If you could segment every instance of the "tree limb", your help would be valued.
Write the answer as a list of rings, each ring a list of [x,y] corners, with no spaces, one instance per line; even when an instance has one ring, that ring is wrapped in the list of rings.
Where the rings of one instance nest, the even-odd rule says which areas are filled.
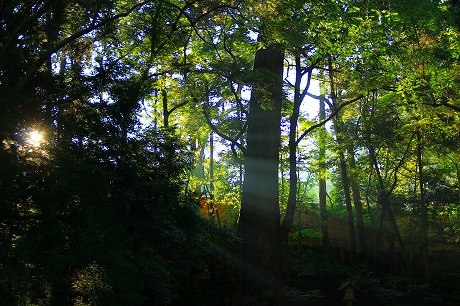
[[[225,140],[229,141],[231,144],[231,149],[234,157],[240,164],[244,163],[244,160],[238,157],[237,151],[236,151],[235,147],[238,147],[245,155],[245,150],[244,146],[240,143],[238,143],[239,138],[240,139],[247,127],[247,123],[246,121],[244,125],[235,138],[231,138],[231,137],[219,131],[217,127],[212,123],[208,112],[204,109],[203,108],[203,113],[206,120],[208,124],[212,131]]]
[[[319,122],[310,127],[302,133],[299,137],[296,142],[297,146],[303,138],[307,135],[313,130],[324,125],[325,124],[335,117],[339,113],[342,108],[359,100],[365,96],[362,94],[350,100],[344,102],[339,105],[326,119]]]
[[[15,89],[19,91],[25,87],[32,79],[38,70],[47,60],[52,54],[58,51],[65,46],[86,34],[87,34],[94,30],[104,26],[109,23],[113,21],[129,15],[136,9],[150,2],[151,1],[143,1],[133,6],[125,12],[117,14],[111,17],[101,21],[86,28],[76,32],[68,37],[64,39],[56,44],[51,48],[42,54],[30,67],[24,75],[22,79],[17,84]]]
[[[9,38],[6,43],[2,48],[2,52],[0,52],[0,67],[2,67],[7,57],[6,55],[11,48],[15,43],[19,36],[22,31],[27,28],[30,24],[41,16],[50,8],[53,1],[46,1],[36,12],[32,14],[28,17],[13,30],[9,32]]]

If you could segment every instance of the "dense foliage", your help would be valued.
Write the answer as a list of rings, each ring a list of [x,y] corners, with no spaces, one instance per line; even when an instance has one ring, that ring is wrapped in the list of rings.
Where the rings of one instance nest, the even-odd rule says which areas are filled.
[[[192,152],[174,128],[139,123],[140,100],[152,91],[152,84],[133,70],[137,67],[151,73],[145,63],[137,63],[124,52],[134,53],[137,46],[126,46],[122,38],[149,34],[157,37],[158,41],[151,40],[151,61],[158,60],[162,54],[172,52],[166,41],[176,48],[176,42],[158,36],[158,29],[149,32],[144,26],[164,25],[175,5],[165,7],[160,3],[88,2],[56,1],[30,2],[10,1],[1,7],[1,85],[0,216],[0,299],[3,305],[141,305],[164,304],[194,298],[192,288],[196,279],[209,278],[208,257],[213,245],[228,245],[230,236],[199,216],[195,202],[187,186],[194,159]],[[135,12],[144,14],[142,20],[129,19]],[[136,27],[133,22],[145,23]]]
[[[178,279],[186,279],[208,275],[205,259],[217,236],[224,237],[196,213],[196,207],[192,199],[187,198],[186,187],[187,173],[191,160],[190,155],[170,131],[153,130],[138,135],[132,134],[117,148],[116,140],[105,141],[102,148],[90,143],[58,142],[54,145],[43,145],[35,147],[29,144],[10,145],[2,160],[2,237],[2,284],[1,297],[3,302],[10,305],[62,305],[66,304],[85,305],[139,305],[146,301],[162,303],[173,301],[180,297]],[[180,287],[185,285],[181,280]]]

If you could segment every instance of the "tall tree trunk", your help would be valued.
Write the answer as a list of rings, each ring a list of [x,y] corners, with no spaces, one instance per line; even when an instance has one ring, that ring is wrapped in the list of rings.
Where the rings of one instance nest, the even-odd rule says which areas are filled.
[[[214,136],[212,131],[211,130],[209,141],[210,154],[209,167],[209,196],[208,213],[210,218],[217,218],[217,220],[220,227],[220,221],[219,216],[217,211],[217,216],[214,216],[215,212],[216,212],[215,208],[214,197]]]
[[[356,231],[357,251],[361,252],[365,250],[365,232],[364,225],[363,208],[359,188],[356,175],[357,171],[354,155],[354,149],[352,145],[350,145],[347,150],[348,154],[348,159],[350,167],[351,172],[349,176],[350,176],[350,183],[352,192],[353,200],[353,204],[355,208],[356,227]]]
[[[347,216],[349,236],[351,251],[351,260],[354,261],[356,254],[356,236],[355,231],[353,211],[350,192],[349,181],[346,162],[344,152],[345,154],[343,135],[344,133],[342,132],[343,124],[342,120],[338,114],[334,120],[334,125],[336,133],[337,143],[339,154],[340,166],[343,190],[344,192],[346,208],[347,208]],[[329,78],[330,82],[330,89],[332,104],[335,108],[339,106],[338,102],[335,76],[334,75],[334,69],[333,64],[331,58],[328,61]]]
[[[280,131],[283,73],[283,52],[280,46],[273,44],[258,50],[255,55],[254,69],[256,80],[253,84],[248,117],[247,144],[247,149],[245,157],[245,174],[238,228],[237,232],[242,241],[238,271],[238,282],[233,301],[234,306],[250,305],[257,306],[280,305],[282,296],[281,273],[280,213],[279,208],[278,174],[280,142],[281,135]]]
[[[320,171],[319,188],[319,200],[320,212],[321,228],[322,238],[321,240],[322,248],[325,249],[329,246],[328,218],[327,215],[327,206],[326,171],[326,143],[325,145],[326,137],[326,130],[325,126],[320,128],[318,141],[319,145],[319,167]],[[325,112],[325,103],[324,99],[320,99],[319,115],[320,121],[324,121],[326,117]],[[321,94],[322,98],[325,94]]]
[[[429,266],[428,243],[428,212],[426,202],[426,192],[424,184],[423,171],[423,163],[422,140],[422,135],[421,131],[417,131],[417,157],[418,171],[418,175],[420,194],[420,201],[421,223],[421,245],[422,263],[424,268],[424,272],[426,280],[430,279],[429,278]]]
[[[368,152],[378,180],[378,196],[377,203],[382,207],[381,225],[387,212],[388,214],[389,220],[392,226],[401,251],[405,254],[405,246],[402,239],[397,223],[389,202],[388,198],[391,194],[391,190],[387,192],[387,188],[385,187],[385,183],[381,174],[375,151],[373,147],[371,146],[370,135],[367,135],[368,147]],[[383,227],[381,226],[377,240],[376,250],[378,250]]]
[[[211,194],[212,195],[214,191],[214,183],[213,185],[214,179],[214,135],[212,131],[211,131],[209,139],[210,156],[209,167],[209,177],[210,181],[209,186],[209,190]]]
[[[348,174],[347,167],[345,159],[344,152],[340,150],[339,154],[342,184],[345,198],[345,202],[347,211],[347,220],[348,226],[349,236],[351,251],[351,260],[353,261],[356,257],[356,237],[354,221],[354,217],[351,199],[350,191]]]
[[[290,228],[293,222],[297,199],[297,187],[298,183],[297,166],[297,125],[300,112],[300,106],[302,102],[300,91],[300,85],[302,78],[300,55],[295,56],[296,74],[294,97],[294,102],[293,111],[290,120],[289,147],[289,193],[286,211],[281,226],[281,239],[286,239]]]

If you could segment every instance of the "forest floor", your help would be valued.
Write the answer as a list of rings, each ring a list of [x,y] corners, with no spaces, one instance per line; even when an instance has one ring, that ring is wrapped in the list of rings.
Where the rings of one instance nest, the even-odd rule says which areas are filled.
[[[391,306],[421,306],[425,305],[454,306],[460,306],[460,253],[454,252],[433,254],[430,259],[431,265],[431,274],[428,283],[415,266],[410,272],[397,266],[400,261],[391,258],[392,254],[388,254],[384,261],[376,262],[362,260],[354,264],[342,260],[347,252],[339,248],[331,249],[325,252],[318,247],[308,247],[304,246],[301,252],[295,247],[291,247],[286,253],[286,277],[285,277],[287,305],[292,306],[347,305],[344,299],[345,291],[339,289],[344,283],[351,282],[355,287],[354,294],[355,300],[352,305]]]
[[[460,250],[431,248],[429,281],[424,276],[417,253],[409,254],[412,267],[408,267],[402,258],[402,254],[396,250],[390,251],[391,247],[387,244],[382,246],[382,250],[375,254],[362,254],[352,263],[350,256],[346,223],[346,219],[340,213],[331,215],[329,231],[330,248],[325,251],[320,248],[320,239],[315,236],[302,238],[301,241],[290,239],[288,245],[284,251],[284,286],[285,306],[336,306],[348,304],[344,300],[344,291],[338,289],[346,282],[351,281],[357,288],[354,293],[355,299],[351,305],[355,306],[460,306]],[[231,300],[234,286],[231,268],[229,263],[226,276],[220,279],[218,283],[211,281],[201,288],[207,287],[205,295],[209,303],[203,300],[203,292],[200,292],[202,305],[226,305],[227,301]],[[307,225],[315,231],[319,230],[319,218],[315,208],[307,208],[303,216]]]

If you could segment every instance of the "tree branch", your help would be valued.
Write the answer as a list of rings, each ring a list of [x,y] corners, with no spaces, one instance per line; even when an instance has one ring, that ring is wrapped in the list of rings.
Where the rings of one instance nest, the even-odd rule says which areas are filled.
[[[109,23],[113,21],[127,16],[132,13],[135,9],[140,7],[150,2],[151,1],[143,1],[133,6],[125,12],[117,14],[111,17],[101,21],[77,32],[64,39],[56,44],[51,48],[42,54],[30,67],[24,75],[22,79],[17,84],[15,89],[19,91],[25,87],[32,79],[38,70],[47,60],[52,54],[58,51],[65,46],[86,34],[87,34],[94,30],[104,26]]]
[[[409,152],[411,145],[412,142],[416,134],[416,132],[414,132],[411,137],[404,153],[402,158],[399,161],[394,170],[393,178],[393,182],[390,188],[386,194],[386,197],[389,197],[395,188],[397,183],[397,174],[399,169],[402,165],[405,160],[405,159]]]
[[[436,108],[441,107],[443,106],[451,109],[457,112],[460,112],[460,107],[451,104],[445,103],[423,103],[423,105],[430,106]]]
[[[229,141],[231,144],[231,149],[234,157],[240,164],[244,163],[244,160],[238,157],[237,151],[236,151],[235,147],[238,147],[244,155],[245,153],[245,149],[241,143],[238,143],[239,138],[240,139],[247,127],[247,121],[242,128],[234,139],[227,135],[220,132],[216,126],[212,123],[208,112],[203,108],[203,113],[206,120],[208,124],[212,131],[225,140]],[[198,100],[194,98],[196,101]]]
[[[307,135],[313,130],[324,125],[325,124],[335,117],[340,111],[344,107],[357,101],[364,97],[364,95],[362,94],[348,101],[343,102],[343,103],[336,108],[326,119],[317,123],[310,127],[300,135],[296,142],[297,146],[303,138]]]
[[[10,36],[5,45],[4,45],[0,54],[0,67],[2,67],[4,62],[7,58],[6,54],[11,48],[14,44],[18,38],[21,32],[30,25],[30,24],[41,16],[50,8],[53,1],[47,1],[34,13],[28,17],[13,30],[9,32]]]

